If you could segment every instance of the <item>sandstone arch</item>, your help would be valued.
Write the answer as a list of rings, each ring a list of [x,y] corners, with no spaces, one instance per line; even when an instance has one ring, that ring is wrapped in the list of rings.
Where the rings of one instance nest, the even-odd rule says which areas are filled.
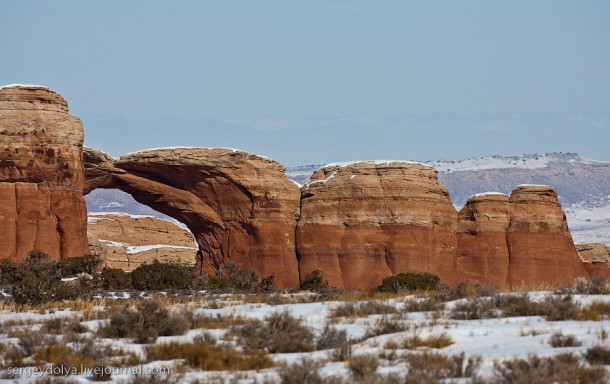
[[[201,272],[212,273],[217,271],[223,260],[231,259],[246,266],[251,266],[265,276],[275,274],[276,284],[281,287],[292,288],[299,284],[298,265],[295,249],[295,228],[299,213],[300,189],[284,175],[285,167],[272,160],[245,152],[223,148],[179,148],[148,150],[124,156],[117,160],[102,152],[91,148],[84,148],[85,177],[85,194],[97,188],[117,188],[129,193],[139,202],[145,204],[186,224],[194,235],[199,247],[197,258],[197,267]]]

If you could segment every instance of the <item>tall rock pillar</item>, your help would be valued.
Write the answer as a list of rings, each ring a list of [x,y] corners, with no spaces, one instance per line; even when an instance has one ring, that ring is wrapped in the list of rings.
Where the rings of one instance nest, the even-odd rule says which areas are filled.
[[[84,173],[82,149],[83,139],[83,127],[81,121],[68,113],[68,105],[60,95],[46,87],[11,85],[0,87],[0,245],[0,259],[23,260],[32,249],[44,250],[53,259],[81,256],[89,253],[86,232],[86,205],[83,197]]]

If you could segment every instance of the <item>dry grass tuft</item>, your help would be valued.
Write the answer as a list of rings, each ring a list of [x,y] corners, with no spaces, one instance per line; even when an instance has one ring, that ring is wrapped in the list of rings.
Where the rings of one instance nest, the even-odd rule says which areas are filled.
[[[231,370],[255,370],[267,368],[273,366],[272,360],[264,353],[259,351],[248,354],[241,353],[231,348],[218,346],[204,340],[198,340],[193,343],[185,343],[173,342],[153,345],[147,348],[146,355],[149,362],[160,360],[171,360],[182,359],[191,367],[200,370],[214,370],[218,371]]]
[[[558,348],[571,347],[581,346],[583,344],[573,335],[565,335],[560,331],[553,333],[549,339],[548,343],[554,348]]]
[[[416,334],[411,335],[405,338],[403,342],[403,348],[408,349],[430,348],[437,349],[441,349],[446,347],[454,343],[453,339],[449,335],[445,333],[441,333],[437,334],[431,334],[426,337],[422,337]]]
[[[558,383],[601,384],[607,383],[608,375],[603,367],[589,367],[579,362],[579,358],[571,354],[560,354],[552,357],[542,358],[534,355],[530,355],[526,358],[522,359],[517,358],[506,361],[502,363],[495,363],[495,376],[491,381],[492,384],[518,384],[522,383],[537,384]]]
[[[287,310],[282,312],[276,312],[266,317],[265,321],[257,320],[252,320],[242,325],[232,327],[232,332],[240,337],[239,343],[250,349],[263,350],[272,353],[307,352],[311,351],[315,349],[314,336],[310,328],[301,324],[299,320],[291,315]]]

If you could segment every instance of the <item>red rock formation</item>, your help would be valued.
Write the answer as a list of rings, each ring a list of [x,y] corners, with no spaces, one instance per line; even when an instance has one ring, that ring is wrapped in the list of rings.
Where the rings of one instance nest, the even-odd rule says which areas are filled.
[[[328,166],[315,172],[310,182],[301,189],[301,215],[297,228],[297,247],[301,279],[314,269],[322,269],[331,286],[344,287],[348,289],[368,289],[378,285],[383,278],[400,272],[417,271],[434,273],[449,283],[456,282],[456,212],[452,205],[447,189],[438,182],[437,173],[433,168],[421,164],[400,162],[383,163],[363,162],[345,166]]]
[[[575,244],[576,249],[580,258],[583,262],[600,261],[606,263],[610,263],[610,249],[604,244],[596,242],[592,242],[588,243],[579,243]]]
[[[186,148],[151,150],[124,156],[115,162],[111,157],[87,147],[85,152],[87,183],[85,192],[98,188],[118,188],[131,194],[136,200],[185,223],[194,235],[199,245],[198,266],[202,272],[214,274],[224,260],[231,259],[243,265],[255,268],[263,277],[274,273],[276,284],[281,287],[292,288],[298,285],[298,266],[295,252],[294,231],[299,208],[299,189],[284,174],[285,167],[272,160],[240,151],[225,149]]]
[[[588,278],[588,274],[579,258],[569,231],[565,215],[558,201],[557,194],[553,188],[546,186],[523,185],[514,189],[510,197],[511,217],[507,233],[507,240],[510,256],[510,262],[507,280],[509,286],[546,284],[555,285],[571,285],[576,278]]]
[[[0,228],[0,259],[9,258],[17,261],[26,257],[31,249],[42,249],[54,259],[78,256],[88,253],[86,234],[86,207],[82,194],[84,179],[82,156],[83,130],[80,120],[68,114],[68,105],[60,95],[46,88],[34,86],[0,86],[0,134],[2,141],[0,152]]]
[[[604,262],[598,261],[593,261],[589,262],[583,262],[583,265],[587,272],[590,278],[600,277],[605,279],[610,280],[610,268],[609,264]]]
[[[591,278],[598,277],[602,277],[610,280],[610,249],[606,245],[601,243],[592,242],[590,243],[579,243],[575,244],[576,249],[580,258],[583,262],[585,268]]]
[[[104,267],[119,268],[129,272],[145,262],[149,264],[156,260],[167,263],[178,263],[184,265],[194,265],[196,261],[197,248],[192,234],[186,230],[170,222],[149,216],[134,216],[122,214],[90,214],[88,220],[89,243],[93,254],[101,258]]]
[[[471,197],[463,208],[459,211],[457,229],[458,253],[457,263],[458,267],[458,276],[465,281],[477,284],[487,284],[497,286],[504,286],[507,280],[509,265],[509,253],[506,235],[510,220],[510,211],[509,196],[502,194],[488,193]]]

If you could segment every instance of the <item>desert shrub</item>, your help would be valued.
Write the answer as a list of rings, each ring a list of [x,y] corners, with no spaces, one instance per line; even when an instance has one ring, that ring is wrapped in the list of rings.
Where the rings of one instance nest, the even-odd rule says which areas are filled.
[[[163,374],[154,375],[142,374],[138,374],[132,376],[129,381],[125,382],[128,384],[180,384],[184,382],[182,375],[174,374],[167,375]],[[191,384],[198,384],[198,381],[190,381]]]
[[[598,384],[607,383],[608,375],[604,368],[600,367],[589,367],[580,363],[579,359],[575,356],[571,354],[560,354],[555,356],[546,358],[541,358],[535,355],[530,355],[524,359],[517,358],[494,364],[495,376],[491,381],[492,383],[515,384],[527,383],[534,384],[559,383],[579,383]]]
[[[461,320],[468,320],[494,318],[497,317],[497,311],[495,310],[496,304],[495,300],[493,298],[489,298],[479,297],[481,298],[469,299],[455,304],[450,313],[450,318]]]
[[[409,368],[407,375],[404,382],[411,384],[419,384],[436,383],[448,378],[472,378],[476,374],[481,362],[481,357],[466,357],[463,352],[457,355],[449,356],[436,353],[426,352],[422,353],[415,353],[407,355],[407,361]]]
[[[452,338],[447,334],[443,332],[438,334],[431,334],[426,337],[422,337],[416,334],[411,335],[405,338],[403,342],[403,347],[406,349],[417,349],[421,347],[440,349],[444,348],[454,343]]]
[[[378,291],[385,292],[394,292],[396,293],[412,291],[428,291],[435,290],[438,286],[440,282],[440,278],[427,272],[423,273],[415,273],[410,272],[406,273],[399,273],[398,275],[389,277],[382,280],[382,284],[377,289]]]
[[[61,278],[59,263],[49,258],[48,254],[39,250],[33,250],[28,253],[28,258],[20,262],[21,273],[27,271],[35,275],[37,278],[46,282],[50,282],[58,280]]]
[[[274,274],[264,278],[260,277],[258,273],[253,268],[249,268],[241,265],[232,260],[227,260],[221,267],[216,276],[209,277],[205,284],[207,289],[218,290],[226,290],[230,289],[239,291],[254,292],[269,292],[277,289],[274,283],[275,278]]]
[[[69,378],[50,376],[45,376],[43,377],[38,378],[33,382],[36,384],[77,384],[80,382],[74,379],[70,378]]]
[[[357,380],[361,380],[371,376],[375,373],[379,365],[379,361],[377,357],[370,354],[362,354],[356,355],[350,357],[348,361],[348,366],[352,374]]]
[[[324,290],[329,288],[329,284],[328,280],[324,279],[324,273],[321,269],[316,269],[306,275],[305,279],[301,283],[299,288],[302,290],[305,290],[314,292]]]
[[[13,284],[18,281],[19,281],[21,277],[18,264],[9,259],[2,259],[0,262],[0,285],[8,285]]]
[[[560,331],[553,333],[549,339],[549,343],[553,348],[568,347],[573,347],[583,345],[574,335],[565,335]]]
[[[431,297],[427,297],[419,300],[415,299],[411,299],[406,301],[404,310],[407,312],[420,312],[441,311],[445,308],[445,304],[435,298]]]
[[[88,356],[80,354],[64,344],[54,343],[43,346],[37,349],[33,357],[34,360],[39,364],[50,363],[54,366],[62,366],[69,370],[76,369],[80,374],[82,367],[91,367],[94,361]]]
[[[270,353],[307,352],[314,350],[314,336],[310,328],[301,324],[299,320],[291,315],[288,311],[274,313],[265,318],[265,321],[253,320],[242,325],[233,327],[233,332],[240,336],[239,342],[247,348],[259,350],[265,350]]]
[[[92,275],[100,265],[102,261],[101,259],[91,255],[86,255],[81,257],[73,257],[62,259],[59,263],[59,268],[61,269],[63,276],[73,276],[82,273],[86,273]]]
[[[573,301],[571,296],[561,296],[551,295],[539,302],[535,302],[530,299],[526,293],[521,295],[496,295],[497,307],[501,309],[503,317],[530,316],[544,316],[548,321],[570,320],[568,319],[582,320],[582,312],[578,304]]]
[[[61,281],[60,267],[58,262],[49,259],[47,254],[38,250],[29,251],[29,256],[18,265],[16,270],[13,270],[14,265],[6,264],[6,269],[11,270],[14,274],[11,279],[13,281],[12,296],[15,303],[20,304],[39,305],[46,302],[81,299],[89,300],[92,295],[92,289],[89,284],[85,283],[69,284]]]
[[[254,269],[245,267],[240,265],[233,261],[228,261],[224,263],[224,267],[227,272],[229,279],[231,288],[239,290],[249,291],[256,290],[259,286],[260,280],[261,280],[258,274]]]
[[[324,384],[326,381],[319,375],[318,370],[320,368],[320,364],[311,360],[303,359],[301,361],[288,365],[283,365],[279,371],[280,380],[281,384]]]
[[[368,328],[365,334],[365,338],[368,338],[384,334],[388,334],[400,332],[404,331],[408,329],[408,324],[404,321],[392,318],[388,316],[383,316],[375,321],[374,325]]]
[[[356,302],[358,303],[350,302],[345,302],[340,304],[333,308],[332,313],[334,317],[350,317],[354,316],[358,317],[362,317],[374,314],[392,314],[397,312],[396,307],[385,303],[384,302],[372,300],[373,301]]]
[[[219,371],[234,370],[255,370],[267,368],[273,366],[273,362],[267,355],[260,351],[246,354],[235,350],[226,346],[223,347],[215,345],[204,340],[197,340],[193,343],[188,343],[172,342],[152,345],[146,349],[147,361],[183,359],[190,367],[202,370],[215,370]]]
[[[81,299],[88,300],[92,297],[92,288],[87,284],[80,283],[74,284],[65,283],[59,280],[54,280],[41,279],[33,273],[25,272],[24,277],[13,285],[12,296],[15,303],[20,304],[39,305],[48,302],[52,302]]]
[[[22,355],[26,357],[32,355],[35,351],[37,347],[41,346],[54,341],[55,339],[46,335],[39,331],[36,331],[30,328],[24,328],[19,330],[15,336],[18,338],[18,344],[22,352]]]
[[[595,276],[589,281],[585,279],[581,279],[577,280],[574,289],[579,293],[584,294],[601,295],[610,294],[610,282],[605,277],[601,276]]]
[[[322,350],[341,347],[349,345],[349,342],[346,330],[340,330],[330,325],[326,325],[320,335],[316,341],[316,350]]]
[[[438,300],[443,301],[450,301],[468,298],[491,297],[496,295],[499,291],[498,287],[475,284],[471,284],[466,282],[461,282],[456,286],[451,286],[441,283],[438,286],[433,296]]]
[[[185,289],[191,289],[197,286],[197,280],[194,275],[192,268],[186,266],[175,264],[161,263],[155,259],[151,264],[143,264],[131,272],[132,284],[134,289],[141,290],[156,290]]]
[[[132,289],[132,278],[130,274],[120,269],[115,268],[111,268],[105,267],[102,271],[97,278],[102,288],[106,290],[123,290]]]
[[[101,337],[132,338],[134,342],[142,344],[155,342],[158,336],[167,336],[180,335],[184,334],[189,327],[188,321],[182,316],[178,314],[172,314],[156,300],[146,300],[139,303],[135,309],[125,306],[119,309],[113,309],[108,322],[100,326],[98,333]]]
[[[588,305],[581,307],[580,316],[583,320],[591,320],[598,321],[610,317],[610,302],[594,301]]]
[[[40,329],[41,332],[49,334],[63,334],[67,332],[82,333],[87,332],[88,328],[75,319],[66,319],[62,317],[55,317],[43,323]]]
[[[585,358],[589,364],[602,365],[610,365],[610,348],[600,345],[599,345],[588,348],[585,354]]]

